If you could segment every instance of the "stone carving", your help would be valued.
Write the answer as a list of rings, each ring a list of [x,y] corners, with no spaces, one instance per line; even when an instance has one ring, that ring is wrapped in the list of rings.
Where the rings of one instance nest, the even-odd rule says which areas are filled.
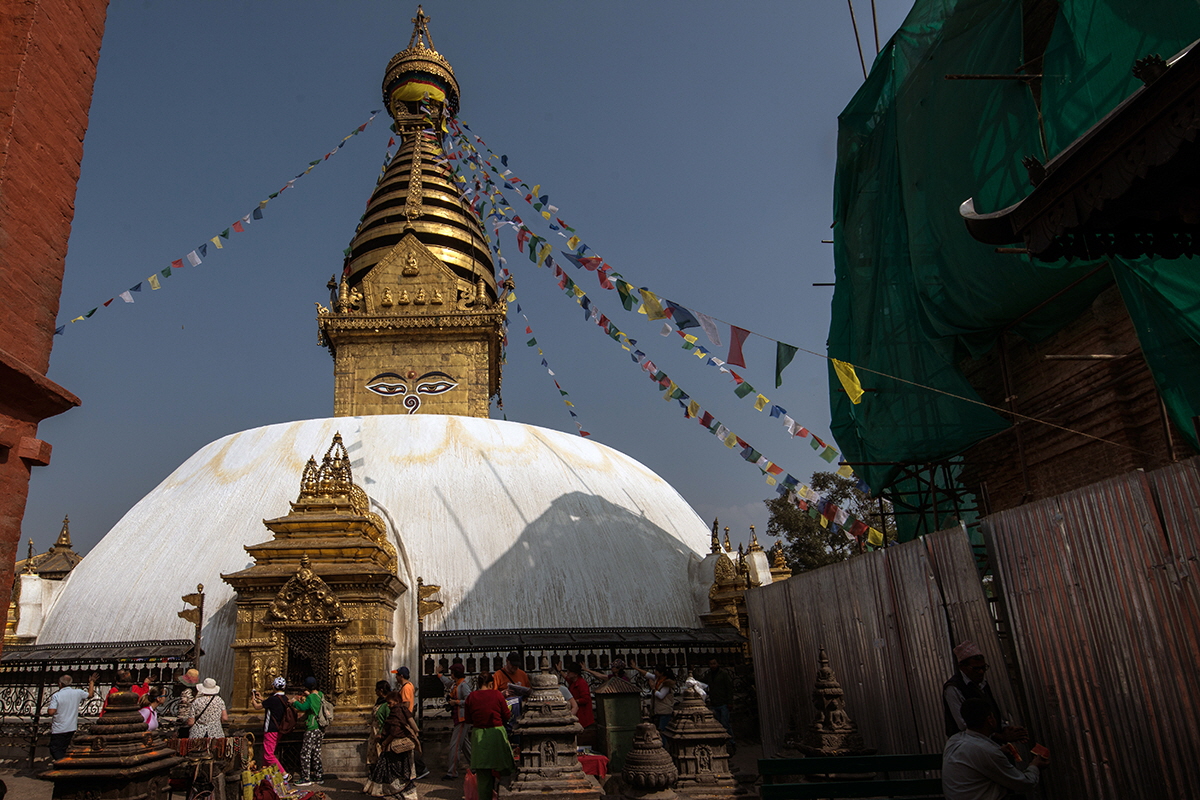
[[[402,290],[397,303],[399,305],[407,305],[411,303],[407,290]]]
[[[678,779],[678,771],[669,754],[664,749],[660,735],[653,724],[645,722],[637,726],[632,749],[626,756],[622,777],[628,788],[623,796],[632,800],[671,800],[679,796],[672,790]]]
[[[679,770],[678,792],[688,797],[717,799],[730,797],[734,792],[736,783],[729,769],[729,757],[726,749],[727,731],[714,717],[695,688],[689,685],[683,692],[677,704],[671,721],[664,732],[668,749]]]
[[[261,658],[254,658],[252,662],[251,677],[251,689],[253,690],[263,686],[262,677],[262,668],[263,666]]]
[[[348,674],[347,680],[348,684],[347,690],[352,693],[356,692],[358,687],[359,661],[357,656],[353,656],[349,659]]]
[[[339,658],[335,663],[334,672],[334,677],[333,694],[340,695],[346,692],[346,668],[345,661]]]
[[[435,305],[439,305],[443,304],[443,300],[442,293],[438,290],[434,290],[432,299],[431,304]]]
[[[389,308],[393,306],[394,302],[391,289],[385,287],[383,290],[380,303],[382,307]]]
[[[323,580],[312,572],[307,554],[301,560],[297,573],[284,585],[271,604],[267,615],[268,621],[317,624],[340,624],[345,622],[341,609],[340,601]]]
[[[531,675],[532,692],[523,703],[522,715],[514,727],[514,733],[522,737],[521,762],[510,792],[505,796],[515,798],[578,797],[600,798],[599,784],[583,773],[576,756],[576,737],[583,729],[572,714],[559,690],[557,676],[550,674],[549,660],[544,655],[541,659],[541,671]]]
[[[421,287],[418,291],[413,301],[414,305],[423,305],[427,304],[428,300],[426,291],[424,287]]]
[[[835,676],[824,648],[819,651],[819,666],[812,695],[812,703],[817,712],[815,719],[802,735],[798,748],[807,755],[849,755],[866,753],[861,735],[845,710],[844,692]]]
[[[419,276],[420,272],[417,260],[414,254],[409,253],[407,257],[401,274],[405,277],[414,277]]]

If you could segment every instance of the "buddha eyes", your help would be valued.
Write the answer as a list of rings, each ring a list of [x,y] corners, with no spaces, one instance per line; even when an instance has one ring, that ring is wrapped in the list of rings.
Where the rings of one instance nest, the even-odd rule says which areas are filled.
[[[431,372],[424,375],[419,379],[416,387],[416,391],[421,394],[434,395],[444,393],[454,388],[459,384],[450,376],[441,372]]]
[[[392,372],[386,372],[375,376],[366,383],[365,388],[382,396],[399,396],[409,394],[409,385],[403,376]],[[438,395],[449,391],[457,387],[459,383],[451,376],[438,370],[424,374],[415,380],[415,393],[429,395]]]
[[[365,388],[382,396],[404,395],[409,391],[401,375],[389,372],[379,374],[368,381]]]

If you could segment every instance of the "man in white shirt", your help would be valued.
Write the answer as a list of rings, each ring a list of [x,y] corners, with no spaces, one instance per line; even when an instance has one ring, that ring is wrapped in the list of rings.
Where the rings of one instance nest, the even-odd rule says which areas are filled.
[[[1049,764],[1049,759],[1035,754],[1031,763],[1024,770],[1014,766],[992,736],[997,730],[998,724],[992,704],[984,698],[969,698],[962,703],[961,713],[967,728],[949,738],[944,749],[942,769],[943,792],[946,800],[1002,800],[1009,792],[1030,790],[1037,785],[1040,770]]]
[[[53,715],[50,731],[49,749],[52,760],[56,761],[65,757],[77,728],[80,705],[85,698],[90,699],[95,696],[95,687],[94,680],[89,682],[88,692],[73,686],[72,676],[64,673],[59,679],[59,689],[50,698],[48,708]]]

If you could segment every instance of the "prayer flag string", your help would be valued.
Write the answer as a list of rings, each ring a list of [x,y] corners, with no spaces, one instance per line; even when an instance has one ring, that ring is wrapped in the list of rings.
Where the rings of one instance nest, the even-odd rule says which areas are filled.
[[[308,162],[306,169],[299,173],[280,188],[257,203],[253,210],[235,221],[222,231],[206,240],[184,256],[173,260],[164,268],[88,311],[71,319],[70,323],[88,320],[102,307],[108,307],[118,297],[125,303],[134,303],[133,294],[141,292],[143,284],[149,285],[151,291],[162,289],[162,281],[173,276],[175,270],[198,266],[209,256],[209,244],[213,246],[214,251],[223,249],[233,233],[244,233],[252,221],[263,220],[265,206],[283,192],[293,187],[295,183],[333,155],[352,137],[364,131],[382,110],[373,110],[369,119],[343,138],[339,144],[321,158]],[[64,335],[67,324],[56,326],[55,335]]]
[[[574,228],[555,215],[559,209],[549,203],[548,195],[540,194],[540,185],[529,187],[510,172],[506,156],[498,156],[477,136],[471,135],[489,154],[485,160],[463,131],[461,124],[452,118],[445,138],[446,159],[455,180],[461,184],[469,203],[481,221],[490,222],[495,237],[503,227],[513,227],[518,250],[523,253],[528,249],[529,260],[537,265],[555,269],[555,277],[564,277],[547,240],[533,233],[508,204],[507,199],[488,172],[495,174],[505,187],[516,190],[516,185],[528,191],[523,197],[575,251],[560,253],[577,268],[596,272],[601,288],[617,291],[625,311],[637,310],[653,320],[666,319],[675,325],[686,349],[691,351],[707,365],[731,376],[735,382],[734,393],[740,398],[752,397],[755,409],[761,412],[770,408],[771,417],[778,417],[791,436],[810,437],[810,432],[757,390],[728,364],[744,365],[740,347],[749,331],[734,326],[730,328],[730,359],[724,360],[712,354],[687,329],[699,326],[718,347],[721,340],[716,331],[715,319],[660,297],[647,288],[636,289],[599,257],[586,255],[589,248],[579,240]],[[781,373],[798,349],[781,342],[777,355],[776,386],[781,384]],[[829,464],[838,457],[838,450],[811,433],[810,445]],[[477,174],[468,181],[453,161],[466,165]],[[846,477],[854,473],[849,466],[844,465],[837,471]],[[492,210],[484,217],[482,210],[485,200]],[[505,168],[500,170],[493,161]]]

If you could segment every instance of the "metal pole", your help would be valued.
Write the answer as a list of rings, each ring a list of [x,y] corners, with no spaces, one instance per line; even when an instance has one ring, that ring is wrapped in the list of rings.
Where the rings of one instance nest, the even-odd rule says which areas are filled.
[[[29,768],[34,769],[36,749],[40,731],[40,719],[43,702],[47,664],[43,661],[39,676],[38,689],[36,703],[34,711],[29,752]]]
[[[197,584],[197,592],[199,593],[198,616],[198,620],[195,629],[193,666],[199,672],[200,670],[201,648],[201,631],[204,615],[204,589],[203,584]]]

